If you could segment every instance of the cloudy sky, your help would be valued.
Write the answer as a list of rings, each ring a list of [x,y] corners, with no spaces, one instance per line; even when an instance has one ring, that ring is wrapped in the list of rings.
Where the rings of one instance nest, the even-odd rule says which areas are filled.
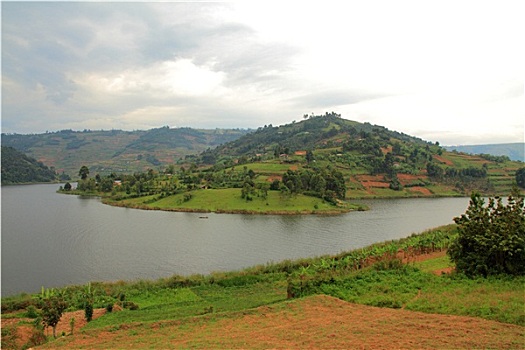
[[[380,1],[347,1],[276,2],[268,1],[218,3],[176,2],[149,3],[97,2],[2,2],[2,132],[37,133],[67,129],[113,129],[136,130],[163,126],[205,128],[255,128],[268,124],[279,125],[302,119],[303,114],[341,113],[343,118],[380,125],[446,145],[515,142],[523,142],[525,113],[524,98],[525,58],[523,40],[525,29],[520,1]]]

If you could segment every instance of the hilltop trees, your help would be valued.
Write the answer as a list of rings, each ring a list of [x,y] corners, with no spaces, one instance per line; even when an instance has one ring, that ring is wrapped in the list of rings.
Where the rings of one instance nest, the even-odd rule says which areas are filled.
[[[516,187],[506,201],[508,205],[504,205],[501,198],[490,198],[487,207],[481,196],[476,193],[472,195],[467,212],[454,220],[458,226],[459,236],[449,249],[448,253],[451,259],[456,265],[457,270],[464,273],[468,276],[485,276],[498,274],[525,275],[525,216],[524,199],[519,197],[519,192]]]

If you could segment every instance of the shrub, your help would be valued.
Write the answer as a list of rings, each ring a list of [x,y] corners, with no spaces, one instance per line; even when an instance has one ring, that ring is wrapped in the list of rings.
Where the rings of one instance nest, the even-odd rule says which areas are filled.
[[[113,311],[113,303],[111,302],[107,304],[106,306],[106,310],[109,314],[110,313]]]
[[[519,275],[525,274],[525,211],[523,198],[519,198],[519,193],[516,187],[508,198],[507,205],[504,205],[501,198],[490,198],[487,207],[479,194],[475,193],[471,197],[470,203],[466,213],[453,219],[458,226],[458,237],[452,243],[448,251],[450,258],[456,265],[456,270],[470,277],[502,274]]]
[[[26,312],[26,317],[31,318],[37,318],[39,316],[37,311],[35,307],[33,305],[29,305]]]
[[[85,316],[86,321],[89,322],[92,320],[94,308],[93,310],[93,304],[90,302],[86,302],[84,306],[84,310]]]

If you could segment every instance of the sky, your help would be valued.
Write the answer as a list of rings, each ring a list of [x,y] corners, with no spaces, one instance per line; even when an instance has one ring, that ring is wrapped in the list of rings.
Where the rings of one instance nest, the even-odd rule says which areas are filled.
[[[65,129],[82,130],[145,130],[164,126],[202,128],[256,128],[271,124],[275,126],[302,120],[304,114],[340,113],[343,118],[378,125],[445,145],[524,142],[525,106],[524,102],[525,62],[524,25],[521,1],[420,1],[268,1],[245,2],[2,2],[1,15],[2,90],[1,123],[3,133],[40,133]]]

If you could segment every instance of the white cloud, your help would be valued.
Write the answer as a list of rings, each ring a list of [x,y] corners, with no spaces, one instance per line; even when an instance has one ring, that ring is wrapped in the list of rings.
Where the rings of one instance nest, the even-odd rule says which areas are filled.
[[[521,36],[525,29],[520,13],[521,3],[513,1],[486,2],[462,1],[423,2],[412,0],[393,1],[373,0],[336,2],[271,2],[190,3],[4,3],[2,10],[3,72],[2,128],[7,132],[39,132],[64,128],[115,128],[136,129],[162,126],[227,127],[257,127],[267,124],[279,125],[299,118],[305,113],[335,111],[350,119],[369,122],[442,143],[481,143],[485,140],[523,142],[523,85],[525,56]]]
[[[78,77],[78,84],[87,83],[86,88],[111,94],[120,95],[141,94],[148,95],[152,98],[157,98],[175,96],[193,96],[212,95],[220,93],[222,83],[224,75],[222,72],[215,72],[206,66],[198,66],[188,59],[176,59],[172,61],[157,62],[150,67],[137,67],[134,69],[129,69],[119,72],[117,71],[110,75],[91,74],[86,77]]]

